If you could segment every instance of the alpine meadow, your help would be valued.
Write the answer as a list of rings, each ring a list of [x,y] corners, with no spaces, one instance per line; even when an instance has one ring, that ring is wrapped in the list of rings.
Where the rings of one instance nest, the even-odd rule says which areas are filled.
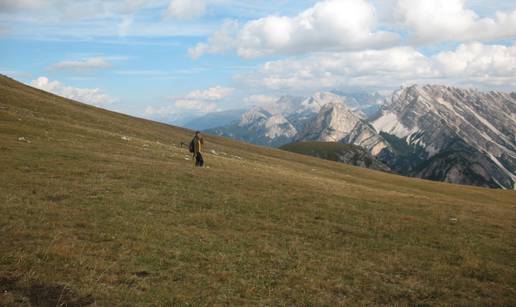
[[[192,131],[102,110],[53,95],[2,77],[0,81],[1,199],[0,232],[0,305],[10,306],[165,305],[468,305],[513,305],[516,297],[516,233],[514,192],[454,185],[404,177],[207,135],[207,168],[194,168],[187,149],[178,145],[191,137]]]

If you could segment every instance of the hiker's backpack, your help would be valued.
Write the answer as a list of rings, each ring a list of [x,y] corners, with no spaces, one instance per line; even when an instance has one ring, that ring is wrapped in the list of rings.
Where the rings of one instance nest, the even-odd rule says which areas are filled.
[[[189,146],[189,151],[190,153],[194,153],[195,149],[194,144],[195,138],[193,138],[190,143]]]

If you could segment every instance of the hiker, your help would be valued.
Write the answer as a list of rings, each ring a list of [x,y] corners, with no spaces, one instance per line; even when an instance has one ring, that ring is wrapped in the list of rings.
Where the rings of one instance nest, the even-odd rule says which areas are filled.
[[[189,149],[193,154],[193,157],[195,162],[195,166],[203,167],[204,163],[203,157],[202,154],[204,143],[204,141],[200,131],[195,131],[195,135],[190,144]]]

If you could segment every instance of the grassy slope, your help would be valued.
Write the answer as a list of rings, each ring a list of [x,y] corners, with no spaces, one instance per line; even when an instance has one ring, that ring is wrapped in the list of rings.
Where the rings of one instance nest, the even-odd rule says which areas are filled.
[[[58,300],[78,304],[96,302],[99,306],[120,305],[211,304],[215,303],[285,305],[298,304],[420,304],[507,305],[516,303],[515,193],[439,183],[401,177],[277,150],[249,145],[217,137],[207,136],[207,149],[218,151],[220,155],[206,154],[208,169],[195,169],[185,157],[189,153],[176,145],[191,138],[190,131],[97,109],[30,88],[5,78],[0,79],[0,291],[0,305],[46,302],[55,305]],[[19,136],[31,142],[18,141]]]
[[[307,155],[316,156],[320,156],[328,160],[335,161],[339,161],[339,153],[349,152],[350,151],[360,153],[364,151],[361,147],[351,144],[345,144],[334,142],[330,142],[311,141],[307,142],[299,142],[291,143],[281,146],[280,149],[296,153]]]

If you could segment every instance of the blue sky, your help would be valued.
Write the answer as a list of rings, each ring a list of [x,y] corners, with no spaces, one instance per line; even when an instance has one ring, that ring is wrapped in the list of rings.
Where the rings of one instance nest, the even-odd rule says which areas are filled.
[[[442,83],[460,86],[509,91],[516,91],[516,1],[458,0],[324,0],[320,1],[196,0],[91,0],[78,1],[56,0],[0,0],[0,72],[20,81],[63,96],[128,114],[180,123],[184,119],[214,111],[246,107],[271,101],[282,95],[309,95],[317,91],[336,88],[351,91],[389,91],[411,83]]]

